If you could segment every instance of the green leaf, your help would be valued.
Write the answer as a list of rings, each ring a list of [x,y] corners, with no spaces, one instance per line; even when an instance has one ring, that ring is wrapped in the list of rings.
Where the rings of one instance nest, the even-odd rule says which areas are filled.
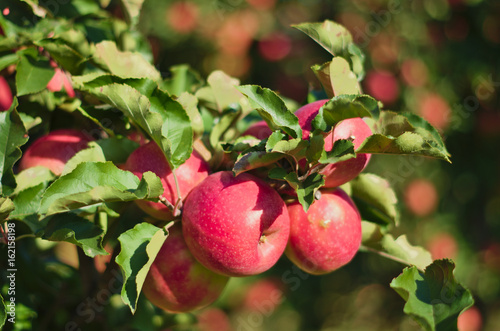
[[[350,70],[349,63],[343,58],[337,57],[322,65],[315,65],[311,67],[320,82],[324,88],[326,93],[329,98],[345,94],[361,94],[361,88],[359,84],[357,76]]]
[[[47,183],[55,179],[56,177],[47,167],[39,166],[35,166],[37,167],[32,167],[24,170],[17,174],[16,177],[17,186],[13,194],[16,195],[22,191],[32,187],[38,186],[41,183]]]
[[[357,153],[364,153],[397,154],[412,154],[428,156],[438,158],[450,162],[449,157],[450,156],[437,130],[426,121],[417,115],[407,113],[399,114],[389,111],[381,111],[379,119],[376,124],[376,134],[366,138],[362,145],[358,148]]]
[[[250,152],[242,156],[236,161],[234,166],[233,171],[236,176],[241,173],[254,169],[267,166],[273,164],[277,161],[285,157],[285,155],[281,153],[268,153],[264,151],[256,151],[254,152]]]
[[[22,55],[17,66],[16,77],[17,96],[20,96],[39,92],[46,88],[47,85],[55,73],[54,69],[50,65],[48,60],[43,58],[39,59],[34,59],[31,57]]]
[[[50,241],[64,241],[72,243],[82,248],[82,249],[86,255],[93,258],[97,255],[106,255],[110,254],[102,247],[102,242],[104,231],[93,223],[84,218],[83,218],[71,213],[66,213],[51,217],[43,231],[41,238]]]
[[[435,261],[425,269],[425,273],[420,273],[415,266],[404,269],[402,274],[393,280],[390,285],[406,302],[403,311],[414,319],[427,331],[434,331],[457,330],[457,319],[461,311],[473,305],[474,301],[471,293],[460,284],[454,277],[453,272],[455,265],[453,261],[444,259]]]
[[[71,172],[58,178],[46,191],[41,202],[40,213],[48,215],[65,212],[71,210],[104,202],[123,201],[130,201],[140,199],[147,199],[156,200],[163,192],[163,187],[159,178],[151,172],[145,172],[141,181],[133,174],[129,172],[121,170],[109,161],[104,163],[88,162],[81,163]]]
[[[293,26],[307,35],[315,41],[331,54],[334,56],[340,56],[345,53],[345,49],[348,45],[353,43],[353,38],[349,31],[339,24],[329,20],[325,20],[324,22],[304,23]]]
[[[304,23],[293,26],[307,35],[315,41],[336,58],[337,57],[341,57],[348,61],[353,71],[356,75],[359,82],[364,76],[364,63],[365,57],[360,48],[353,43],[353,39],[351,33],[343,26],[335,22],[328,20],[322,22],[310,23]]]
[[[17,53],[10,53],[0,57],[0,71],[6,68],[11,65],[16,63],[19,61],[19,57]]]
[[[432,263],[432,258],[431,253],[419,246],[414,246],[409,243],[407,239],[406,235],[402,235],[395,239],[391,234],[385,234],[381,239],[380,244],[384,252],[385,252],[400,259],[410,265],[414,265],[421,270],[424,270],[426,266]]]
[[[309,146],[309,142],[300,138],[295,138],[297,139],[282,140],[275,144],[272,150],[273,152],[277,152],[282,153],[293,156],[298,160],[304,158],[306,154],[306,151]]]
[[[294,138],[302,138],[302,130],[299,124],[298,119],[292,112],[288,110],[283,100],[274,92],[272,90],[255,85],[244,85],[237,88],[250,99],[250,105],[258,111],[261,116],[268,124],[272,128],[279,128]]]
[[[320,159],[324,151],[324,142],[325,144],[323,133],[319,130],[314,130],[310,135],[309,142],[309,146],[306,151],[306,157],[308,162],[311,163],[317,163]]]
[[[299,203],[303,206],[304,211],[308,212],[307,211],[313,202],[314,202],[316,193],[320,187],[324,186],[324,176],[318,173],[311,174],[303,180],[300,180],[295,172],[288,173],[282,168],[274,168],[269,171],[269,178],[279,180],[283,180],[287,181],[290,186],[296,191]]]
[[[163,82],[161,86],[172,95],[180,97],[184,92],[193,93],[202,85],[203,81],[198,72],[194,71],[188,64],[183,64],[181,65],[177,65],[170,68],[171,77]]]
[[[14,204],[11,199],[3,197],[0,197],[0,222],[2,222],[8,218],[10,213],[12,212],[15,208]]]
[[[141,9],[144,2],[144,0],[121,0],[122,6],[126,18],[130,25],[134,26],[139,22],[140,14]]]
[[[128,158],[131,153],[140,146],[137,142],[131,140],[123,137],[111,137],[113,138],[101,139],[94,142],[99,145],[101,149],[104,154],[106,161],[110,161],[117,165],[124,164]]]
[[[339,122],[345,119],[363,117],[379,117],[379,109],[376,100],[369,96],[365,95],[345,95],[336,96],[326,103],[320,108],[318,114],[313,121],[313,127],[317,129],[321,129],[324,131],[327,126],[334,126]]]
[[[316,193],[325,183],[324,176],[318,173],[315,173],[308,176],[301,184],[296,190],[299,202],[302,206],[305,212],[307,211],[314,201]]]
[[[66,70],[73,72],[78,72],[81,68],[86,59],[85,55],[81,54],[76,50],[69,45],[62,39],[55,39],[51,38],[51,39],[40,40],[35,43],[37,46],[41,47],[50,54],[51,57],[62,67]]]
[[[320,164],[326,164],[335,163],[347,160],[355,157],[354,146],[352,141],[344,139],[340,139],[335,141],[333,145],[332,150],[327,152],[324,149],[321,153],[321,156],[319,160]]]
[[[147,79],[137,80],[123,80],[117,77],[109,76],[102,76],[89,81],[92,77],[81,76],[76,78],[77,84],[83,84],[83,88],[103,101],[122,111],[148,134],[163,150],[171,167],[176,168],[182,164],[188,159],[192,152],[193,132],[188,114],[181,104],[166,93],[160,90],[155,82]],[[126,84],[112,83],[115,81],[122,81]],[[127,84],[134,84],[134,88]]]
[[[275,131],[268,137],[265,148],[267,150],[265,151],[271,152],[277,143],[281,141],[287,136],[279,131]]]
[[[204,125],[202,117],[200,112],[198,108],[198,100],[196,96],[187,92],[182,92],[177,99],[177,100],[182,106],[185,110],[190,119],[191,125],[193,132],[199,136],[203,135],[204,129]]]
[[[19,147],[25,144],[28,139],[26,130],[19,115],[15,109],[17,106],[17,99],[15,99],[10,110],[6,111],[0,112],[0,195],[7,196],[13,192],[16,186],[16,183],[13,171],[13,166],[20,158],[22,154]]]
[[[214,149],[220,149],[220,141],[223,136],[233,125],[237,121],[241,114],[241,110],[230,109],[226,109],[223,113],[219,119],[219,121],[215,124],[211,130],[209,138],[210,144]]]
[[[96,50],[93,59],[100,65],[114,75],[123,78],[148,78],[154,81],[160,81],[161,77],[160,74],[155,67],[151,64],[139,53],[123,52],[119,50],[114,42],[105,40],[95,45]]]
[[[47,10],[44,8],[38,5],[38,0],[20,0],[28,4],[31,8],[34,14],[39,17],[44,18],[45,18],[47,14]]]
[[[397,198],[395,192],[390,186],[389,182],[383,178],[373,174],[361,174],[350,182],[352,193],[352,197],[361,214],[363,219],[372,222],[385,226],[385,227],[398,225],[400,216],[397,207]]]
[[[103,151],[100,146],[95,142],[89,142],[88,147],[76,153],[65,165],[63,170],[62,175],[65,175],[73,171],[80,163],[87,162],[105,162],[106,160]]]
[[[140,223],[133,228],[121,234],[118,239],[122,248],[116,259],[116,263],[120,266],[124,278],[124,282],[121,294],[123,302],[130,307],[133,314],[137,307],[137,303],[144,281],[151,266],[166,238],[169,234],[164,229],[158,228],[148,223]]]
[[[27,131],[31,130],[33,128],[42,123],[42,119],[40,117],[36,117],[34,118],[24,113],[19,113],[19,115]]]
[[[222,112],[228,108],[234,108],[234,105],[239,105],[244,113],[245,113],[251,110],[250,105],[239,88],[240,81],[237,79],[229,76],[220,70],[216,70],[208,76],[207,81],[209,89],[201,92],[201,97],[210,99],[214,102],[218,112]]]
[[[39,217],[38,217],[37,213],[39,209],[43,194],[48,186],[48,182],[41,182],[36,185],[26,188],[18,193],[13,201],[15,208],[14,212],[10,216],[12,219],[25,220],[28,225],[32,230],[35,233],[41,228],[37,225],[30,224],[31,222],[38,221]]]

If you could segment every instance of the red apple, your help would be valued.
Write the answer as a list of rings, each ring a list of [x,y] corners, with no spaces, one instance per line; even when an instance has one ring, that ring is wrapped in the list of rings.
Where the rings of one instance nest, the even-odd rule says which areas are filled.
[[[13,100],[13,98],[11,90],[7,82],[4,77],[0,76],[0,111],[4,111],[9,109],[11,107]]]
[[[55,92],[61,91],[64,86],[64,88],[68,96],[72,98],[75,97],[75,93],[71,83],[71,80],[68,74],[61,69],[57,67],[55,69],[55,73],[54,75],[47,85],[47,89],[50,91]]]
[[[267,123],[263,120],[251,124],[247,129],[246,129],[242,135],[243,136],[249,135],[261,140],[267,138],[272,134],[272,130],[268,127]]]
[[[169,312],[185,312],[190,311],[204,307],[214,302],[220,295],[225,287],[229,278],[212,272],[201,265],[196,260],[190,252],[184,240],[180,226],[175,226],[169,229],[169,235],[157,255],[149,271],[144,283],[142,290],[146,297],[150,301],[155,305]]]
[[[335,187],[343,184],[355,178],[366,166],[371,158],[371,154],[358,154],[356,158],[328,165],[321,173],[325,175],[325,187]],[[334,141],[341,139],[352,139],[355,148],[358,148],[365,139],[372,134],[370,127],[360,118],[353,118],[343,120],[335,126],[334,131],[325,137],[325,151],[331,151]],[[303,139],[309,139],[310,132],[312,128],[312,121],[317,115],[320,108],[329,100],[320,100],[306,105],[298,109],[295,113],[299,120],[299,124],[303,132]]]
[[[19,164],[19,171],[38,166],[43,166],[48,168],[56,175],[61,175],[65,165],[68,160],[81,150],[87,148],[87,144],[94,139],[80,131],[72,129],[63,129],[53,131],[48,134],[37,139],[27,148],[23,155]]]
[[[133,173],[141,179],[144,172],[151,171],[155,173],[161,179],[164,189],[163,197],[172,204],[176,203],[178,198],[174,175],[163,152],[154,141],[152,141],[141,146],[131,153],[126,162],[125,168]],[[175,171],[181,195],[183,200],[193,188],[209,175],[209,166],[195,150],[183,165],[178,167]],[[160,202],[155,202],[139,200],[136,202],[140,208],[153,217],[163,220],[171,220],[174,216],[169,208]]]
[[[336,187],[348,182],[356,177],[360,173],[362,172],[367,165],[371,157],[371,154],[357,154],[356,157],[348,160],[328,165],[322,172],[325,176],[325,187]],[[333,141],[336,141],[340,139],[352,139],[355,150],[362,144],[364,140],[372,134],[370,127],[360,118],[352,118],[341,121],[334,129],[333,134]],[[325,147],[327,144],[325,140]]]
[[[345,265],[350,262],[360,247],[362,237],[361,226],[361,217],[354,203],[344,191],[339,188],[332,192],[322,192],[320,199],[314,202],[306,213],[299,202],[291,203],[288,207],[290,218],[290,236],[286,252],[287,257],[302,270],[312,274],[319,275],[331,272]]]
[[[191,191],[184,204],[182,223],[187,244],[194,256],[206,267],[220,274],[231,276],[247,276],[261,273],[272,267],[277,261],[284,251],[289,233],[289,219],[286,205],[277,192],[264,181],[252,175],[244,173],[235,177],[231,171],[221,171],[208,176],[204,181]]]

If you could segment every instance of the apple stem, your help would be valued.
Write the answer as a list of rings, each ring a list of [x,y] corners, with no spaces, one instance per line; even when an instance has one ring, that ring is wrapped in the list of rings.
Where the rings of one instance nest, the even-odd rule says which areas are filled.
[[[414,265],[409,262],[390,254],[378,250],[364,245],[361,245],[360,248],[361,251],[371,252],[379,255],[386,258],[402,264],[410,266],[412,265]],[[419,270],[423,271],[423,270],[417,267]]]
[[[166,206],[173,212],[175,208],[175,206],[168,201],[165,197],[161,196],[159,198],[159,202],[163,203]]]
[[[176,191],[178,200],[176,204],[177,205],[179,200],[182,200],[181,191],[180,193],[180,188],[176,174],[175,169],[176,168],[172,169],[172,173],[173,175],[176,188]]]
[[[171,221],[164,226],[164,230],[168,230],[170,228],[176,223],[177,223],[177,220],[172,220],[174,221]]]

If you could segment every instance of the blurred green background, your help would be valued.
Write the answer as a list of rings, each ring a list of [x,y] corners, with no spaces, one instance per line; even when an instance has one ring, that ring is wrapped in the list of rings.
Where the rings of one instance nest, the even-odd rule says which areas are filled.
[[[214,70],[222,70],[245,83],[258,84],[272,89],[300,104],[306,103],[308,92],[319,89],[319,83],[310,69],[311,65],[326,62],[331,58],[327,52],[291,25],[332,19],[346,26],[366,55],[366,76],[362,83],[364,91],[382,101],[387,109],[416,112],[439,129],[451,154],[452,164],[419,157],[375,155],[366,170],[387,178],[396,190],[402,215],[399,231],[407,234],[411,243],[427,248],[436,258],[452,257],[457,265],[455,277],[474,293],[476,304],[459,319],[459,331],[500,330],[500,2],[491,0],[280,0],[145,0],[138,29],[147,38],[148,43],[142,46],[157,68],[167,77],[171,66],[187,63],[205,77]],[[49,330],[52,322],[63,326],[68,321],[77,321],[83,329],[132,330],[284,330],[420,330],[419,325],[403,313],[404,301],[388,285],[404,266],[367,253],[359,253],[349,265],[326,276],[310,276],[299,271],[284,257],[268,272],[257,277],[233,279],[223,297],[213,306],[192,314],[168,315],[156,309],[141,297],[136,315],[132,316],[117,293],[105,299],[106,305],[98,305],[97,317],[89,322],[75,313],[81,298],[68,302],[55,302],[38,312],[42,330]],[[57,278],[77,281],[74,260],[60,249],[59,260],[68,264],[68,269],[53,271]],[[100,5],[117,17],[124,16],[117,2],[101,0]],[[121,40],[123,49],[135,49],[134,39]],[[26,306],[25,315],[33,314]],[[23,306],[17,312],[22,318]]]

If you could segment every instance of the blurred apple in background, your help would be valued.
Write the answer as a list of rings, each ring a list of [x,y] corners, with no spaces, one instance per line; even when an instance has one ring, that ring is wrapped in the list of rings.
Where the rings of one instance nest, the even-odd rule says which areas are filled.
[[[233,330],[231,324],[230,320],[227,314],[222,310],[218,308],[213,307],[209,307],[201,311],[197,316],[198,322],[197,326],[199,331],[229,331]]]
[[[253,311],[260,311],[265,310],[268,312],[272,312],[281,304],[284,299],[284,284],[280,279],[268,277],[260,279],[250,285],[244,298],[243,307],[245,309]]]
[[[451,118],[452,113],[450,107],[444,98],[438,94],[430,92],[420,97],[418,101],[418,109],[417,113],[439,130],[444,131],[449,125]]]
[[[433,183],[426,179],[421,178],[412,180],[404,189],[404,200],[407,207],[411,212],[417,216],[423,217],[428,215],[435,211],[438,203],[438,193]]]
[[[441,232],[434,235],[427,243],[427,247],[433,259],[442,259],[446,258],[455,259],[457,255],[458,251],[458,245],[456,239],[450,234],[445,232]]]
[[[368,72],[364,82],[366,93],[383,102],[386,106],[395,103],[399,96],[399,88],[398,81],[392,73],[388,71],[381,71],[373,70]]]
[[[477,307],[473,306],[464,312],[459,315],[457,325],[459,331],[478,331],[482,330],[482,318],[481,313]]]
[[[166,17],[168,23],[170,27],[179,33],[186,34],[191,32],[197,27],[199,16],[199,9],[197,4],[193,2],[189,1],[177,1],[172,4],[167,10]]]
[[[273,61],[278,61],[286,57],[290,53],[292,46],[291,39],[286,34],[279,32],[274,32],[264,37],[259,41],[258,46],[259,52],[262,57],[268,61],[275,62]]]
[[[408,86],[415,87],[419,87],[423,86],[427,83],[428,79],[428,72],[427,67],[424,62],[419,59],[406,59],[401,65],[401,73],[403,80]]]

